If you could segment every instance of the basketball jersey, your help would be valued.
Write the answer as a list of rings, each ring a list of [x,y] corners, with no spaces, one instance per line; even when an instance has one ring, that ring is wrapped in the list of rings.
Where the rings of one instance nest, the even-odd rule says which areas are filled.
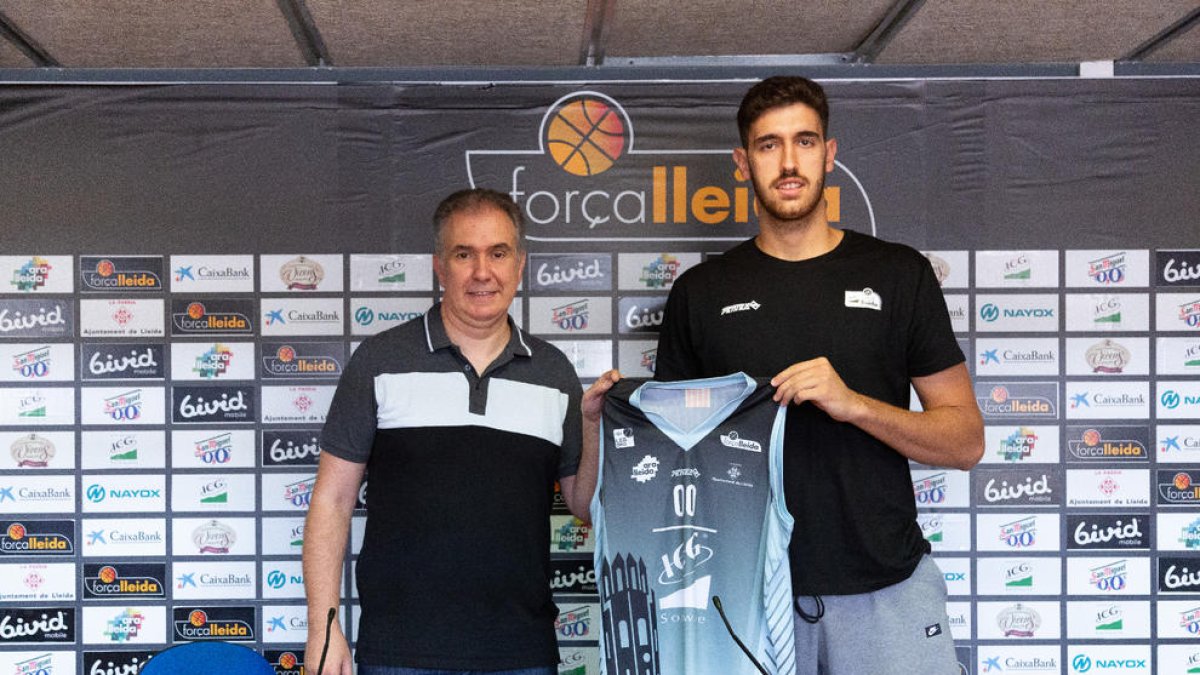
[[[607,393],[600,433],[600,475],[591,510],[596,541],[595,559],[601,606],[601,671],[607,675],[755,675],[759,673],[728,633],[711,599],[717,595],[735,632],[772,675],[793,675],[795,667],[792,597],[787,551],[793,521],[784,504],[782,476],[782,440],[786,408],[772,401],[773,387],[740,373],[723,377],[673,382],[622,379]]]

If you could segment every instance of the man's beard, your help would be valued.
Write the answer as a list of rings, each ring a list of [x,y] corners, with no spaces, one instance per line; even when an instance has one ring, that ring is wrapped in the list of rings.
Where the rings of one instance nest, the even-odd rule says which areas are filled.
[[[814,185],[810,183],[815,188],[805,201],[785,201],[774,197],[769,185],[764,188],[760,185],[757,177],[752,173],[752,179],[761,208],[772,216],[778,225],[785,225],[807,219],[815,209],[821,206],[825,182],[825,174],[821,173]],[[799,172],[795,170],[781,172],[777,180],[794,177],[801,178]]]

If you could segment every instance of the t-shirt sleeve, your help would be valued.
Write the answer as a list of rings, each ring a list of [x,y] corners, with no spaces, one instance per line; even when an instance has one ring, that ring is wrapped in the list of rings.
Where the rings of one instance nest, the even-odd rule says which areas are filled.
[[[374,371],[369,343],[364,342],[353,354],[338,383],[321,435],[320,443],[322,451],[352,462],[365,463],[369,457],[377,426],[377,409],[374,387]]]
[[[934,374],[964,361],[965,357],[955,338],[944,296],[929,261],[918,253],[920,260],[914,302],[913,316],[910,324],[907,357],[909,377],[919,377]]]
[[[698,357],[692,335],[687,286],[687,273],[673,285],[669,294],[660,328],[655,360],[654,379],[660,381],[672,381],[694,379],[702,376]]]
[[[558,478],[576,475],[581,459],[582,433],[582,418],[581,409],[582,389],[573,369],[568,364],[569,376],[566,391],[568,397],[567,408],[563,423],[563,434],[558,471]]]

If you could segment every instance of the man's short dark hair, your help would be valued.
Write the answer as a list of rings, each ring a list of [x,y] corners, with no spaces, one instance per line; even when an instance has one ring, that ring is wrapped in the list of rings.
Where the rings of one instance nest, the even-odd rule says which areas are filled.
[[[775,76],[763,80],[751,87],[742,100],[738,111],[737,120],[742,146],[748,148],[750,128],[755,121],[770,109],[799,103],[808,106],[818,113],[822,127],[822,135],[828,137],[829,106],[824,90],[817,82],[798,76]]]
[[[434,213],[435,241],[435,253],[440,255],[442,251],[444,226],[453,215],[485,208],[494,208],[506,214],[516,229],[518,250],[525,250],[525,222],[520,208],[508,194],[485,188],[476,188],[457,191],[446,197],[438,206]]]

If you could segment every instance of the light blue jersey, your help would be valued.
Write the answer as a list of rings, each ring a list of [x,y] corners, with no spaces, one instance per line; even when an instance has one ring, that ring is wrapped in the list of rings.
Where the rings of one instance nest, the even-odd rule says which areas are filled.
[[[795,671],[792,596],[787,551],[793,521],[783,502],[782,451],[785,408],[772,401],[773,388],[740,373],[723,377],[677,382],[622,380],[607,394],[601,431],[600,477],[591,510],[597,545],[595,555],[601,606],[601,664],[606,675],[756,675],[758,671],[729,635],[711,600],[718,595],[734,630],[771,675],[792,675]]]

